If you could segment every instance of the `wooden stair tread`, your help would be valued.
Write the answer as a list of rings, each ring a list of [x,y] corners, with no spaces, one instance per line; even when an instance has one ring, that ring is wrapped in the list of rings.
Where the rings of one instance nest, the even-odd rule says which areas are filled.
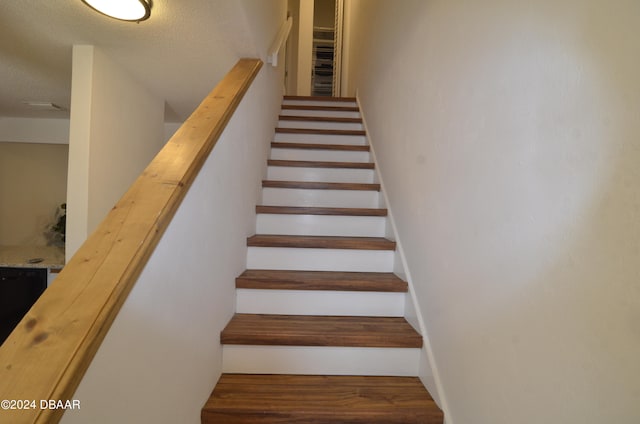
[[[272,142],[271,145],[272,148],[304,149],[309,150],[328,150],[351,151],[370,151],[370,147],[367,145],[354,145],[334,144],[312,143],[302,143],[280,142]]]
[[[267,162],[268,166],[291,167],[327,168],[357,169],[374,169],[376,165],[372,162],[347,162],[325,161],[312,161],[290,160],[285,160],[269,159]]]
[[[222,423],[231,424],[287,424],[296,423],[319,424],[337,423],[368,424],[443,424],[443,414],[417,377],[350,376],[223,374],[202,410],[202,424]]]
[[[422,348],[422,336],[402,317],[333,316],[295,315],[240,314],[236,313],[221,333],[220,340],[222,344],[297,346],[330,346],[353,347],[410,348]]]
[[[202,410],[202,423],[253,424],[327,424],[331,423],[354,424],[443,424],[443,414],[417,377],[341,376],[262,374],[223,374]],[[220,342],[225,345],[262,346],[274,346],[274,350],[308,346],[313,351],[324,347],[372,349],[393,353],[395,349],[420,349],[423,345],[422,337],[402,316],[357,316],[288,315],[236,313],[220,334]],[[348,296],[369,296],[365,292],[407,293],[409,284],[390,272],[348,272],[248,269],[236,278],[236,288],[266,290],[315,290],[355,292]],[[359,125],[342,125],[349,130],[331,129],[330,123],[362,124],[361,118],[302,116],[294,111],[329,111],[316,115],[329,115],[331,111],[359,112],[359,107],[345,103],[356,102],[356,98],[340,98],[305,96],[284,96],[285,100],[302,100],[299,105],[283,105],[282,110],[295,116],[281,115],[279,119],[290,122],[289,127],[322,127],[326,128],[276,128],[276,133],[367,136]],[[249,247],[351,249],[394,251],[397,243],[382,237],[353,237],[259,234],[246,238]],[[365,208],[287,206],[257,205],[256,213],[263,214],[385,217],[387,209]],[[304,181],[286,181],[265,179],[262,187],[302,189],[380,190],[380,184]],[[340,169],[376,169],[373,163],[338,161],[290,160],[268,160],[268,166]],[[363,152],[371,151],[369,145],[360,145],[284,142],[271,142],[271,148]],[[304,100],[315,101],[342,102],[346,104],[305,104]],[[303,121],[318,122],[327,124],[294,124]],[[246,295],[267,294],[246,292]],[[289,172],[282,168],[274,172]],[[310,169],[299,171],[318,173]]]
[[[388,212],[387,209],[377,208],[348,208],[326,207],[287,206],[256,205],[256,213],[269,214],[307,215],[320,215],[343,216],[387,216]]]
[[[262,186],[266,188],[278,188],[301,189],[332,190],[348,190],[371,191],[380,191],[380,184],[374,183],[354,183],[332,182],[299,181],[268,180],[263,180]]]
[[[321,96],[307,96],[289,95],[285,95],[283,100],[297,100],[316,101],[339,102],[352,102],[350,103],[356,102],[356,97],[343,97]]]
[[[282,108],[284,110],[305,110],[328,111],[332,111],[353,112],[359,112],[359,108],[356,106],[326,106],[304,105],[283,105]]]
[[[285,128],[277,127],[275,130],[276,133],[287,134],[307,134],[330,135],[335,135],[358,136],[365,136],[366,132],[363,130],[351,130],[329,129],[318,129],[296,128]]]
[[[272,270],[246,270],[236,278],[236,287],[247,289],[305,290],[359,291],[388,292],[395,292],[400,293],[407,292],[408,284],[393,273],[356,272],[312,271]]]
[[[279,120],[286,121],[307,121],[320,122],[343,123],[363,123],[362,118],[333,117],[313,116],[284,115],[279,115]]]
[[[247,238],[247,245],[250,247],[276,247],[299,248],[341,249],[378,250],[395,250],[396,242],[380,237],[352,237],[330,236],[283,235],[254,235]]]

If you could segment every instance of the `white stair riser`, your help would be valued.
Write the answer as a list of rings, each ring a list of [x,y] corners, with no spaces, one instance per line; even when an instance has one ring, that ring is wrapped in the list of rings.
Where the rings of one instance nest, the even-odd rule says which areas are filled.
[[[310,215],[276,214],[257,214],[256,234],[265,234],[304,235],[311,235],[365,237],[384,237],[386,228],[386,217],[356,216]]]
[[[280,120],[278,123],[278,127],[285,128],[294,128],[317,129],[326,129],[349,130],[363,130],[363,126],[361,123],[337,122],[309,121],[300,121]]]
[[[314,106],[320,106],[343,107],[357,107],[357,103],[354,101],[338,101],[316,100],[298,100],[286,99],[281,103],[284,105]]]
[[[325,150],[319,149],[315,150],[284,148],[272,148],[270,157],[271,159],[294,160],[328,161],[361,162],[370,162],[370,152],[352,151],[345,151]]]
[[[236,308],[236,313],[292,315],[352,316],[402,317],[404,313],[405,293],[363,292],[287,290],[237,289]]]
[[[249,247],[247,255],[247,269],[323,271],[368,272],[393,272],[394,251],[335,249],[301,248],[270,247]]]
[[[261,346],[223,345],[223,373],[288,374],[342,375],[418,376],[418,372],[420,356],[420,349],[416,348],[309,347],[293,346]]]
[[[276,133],[274,137],[274,141],[279,142],[305,143],[322,144],[332,144],[355,145],[366,145],[366,139],[364,136],[344,135],[307,134],[303,133],[297,133],[293,134],[285,133]]]
[[[366,183],[373,183],[374,179],[374,170],[370,169],[332,168],[316,168],[300,167],[278,166],[268,166],[267,180],[296,181],[337,182]]]
[[[356,118],[361,118],[360,113],[358,112],[333,111],[319,110],[310,110],[288,109],[283,109],[280,114],[287,116],[308,116],[331,117]]]
[[[308,206],[331,207],[362,208],[376,208],[379,204],[379,192],[366,190],[318,190],[275,188],[265,187],[262,191],[262,204],[272,206]]]

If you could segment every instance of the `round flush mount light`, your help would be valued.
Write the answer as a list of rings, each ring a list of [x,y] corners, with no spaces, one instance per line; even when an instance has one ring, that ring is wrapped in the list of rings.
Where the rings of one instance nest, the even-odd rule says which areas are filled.
[[[93,9],[107,16],[120,20],[126,21],[139,22],[147,19],[150,17],[151,7],[151,0],[81,0],[87,5]]]

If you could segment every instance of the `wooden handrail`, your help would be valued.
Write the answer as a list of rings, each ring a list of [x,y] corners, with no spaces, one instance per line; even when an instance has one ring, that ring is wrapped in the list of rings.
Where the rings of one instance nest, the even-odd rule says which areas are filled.
[[[241,59],[209,95],[169,141],[110,212],[98,228],[85,242],[5,342],[0,349],[0,399],[29,400],[70,400],[137,278],[188,189],[262,65],[259,59]],[[40,409],[39,403],[35,409],[19,410],[0,410],[0,423],[58,423],[64,410]]]
[[[273,43],[269,50],[267,58],[267,63],[271,64],[274,68],[278,66],[278,59],[280,51],[286,42],[288,38],[291,29],[293,21],[292,17],[288,17],[281,27]]]

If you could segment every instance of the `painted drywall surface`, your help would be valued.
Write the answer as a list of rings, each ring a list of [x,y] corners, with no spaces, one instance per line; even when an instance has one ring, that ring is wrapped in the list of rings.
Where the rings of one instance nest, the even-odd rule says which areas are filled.
[[[242,0],[241,3],[247,24],[247,29],[250,31],[254,45],[254,52],[253,57],[258,57],[266,62],[268,51],[279,31],[281,26],[286,22],[287,0]]]
[[[39,118],[0,117],[0,141],[11,142],[39,143],[50,144],[68,144],[69,140],[69,119]]]
[[[287,5],[287,14],[292,17],[292,26],[286,48],[287,85],[286,90],[286,95],[296,95],[297,91],[297,65],[299,26],[299,0],[288,0]]]
[[[91,128],[89,176],[89,206],[88,227],[90,232],[97,227],[106,214],[162,147],[164,143],[164,100],[155,96],[140,82],[135,80],[127,74],[98,49],[94,49],[94,57]]]
[[[55,224],[56,212],[59,205],[66,202],[66,185],[68,145],[52,144],[16,143],[0,142],[0,245],[9,246],[44,246],[49,241],[45,234],[51,225]]]
[[[299,11],[298,42],[297,65],[297,95],[303,96],[311,94],[312,55],[313,23],[314,0],[300,0]]]
[[[344,97],[351,95],[355,95],[350,88],[350,79],[351,71],[350,66],[351,56],[351,48],[357,48],[357,46],[353,46],[351,39],[351,33],[356,21],[352,11],[353,7],[353,2],[350,0],[345,0],[343,3],[343,30],[342,53],[342,57],[340,89],[340,95]]]
[[[66,254],[68,259],[102,220],[113,206],[161,148],[164,142],[164,101],[151,94],[145,86],[131,77],[97,48],[93,46],[74,46],[70,140],[68,182],[68,214],[69,222]]]
[[[639,3],[632,1],[486,1],[352,1],[351,90],[358,90],[407,259],[431,341],[451,423],[497,424],[528,423],[637,423],[640,419],[640,285],[640,194],[640,118],[640,50]]]
[[[276,86],[274,88],[280,97],[284,94],[285,88],[284,63],[285,59],[285,55],[280,54],[279,64],[276,68],[266,63],[268,52],[276,37],[282,25],[286,22],[287,16],[287,0],[242,0],[240,4],[245,17],[246,26],[251,35],[251,39],[254,45],[254,54],[250,57],[255,57],[259,58],[265,62],[262,72],[266,74],[266,78],[270,79],[274,77]]]
[[[164,138],[165,142],[169,140],[175,133],[180,127],[183,123],[173,123],[165,122],[164,127]]]
[[[91,116],[92,76],[93,71],[92,46],[74,46],[72,64],[73,69],[72,78],[68,163],[67,180],[67,211],[65,255],[67,262],[88,236],[88,216],[89,168],[89,147]]]
[[[277,84],[278,78],[261,71],[200,172],[129,296],[74,396],[82,401],[82,411],[68,411],[63,418],[62,423],[112,423],[116,422],[199,423],[201,409],[219,377],[221,370],[221,348],[218,335],[233,313],[235,305],[234,278],[244,270],[246,258],[246,237],[255,232],[255,206],[259,198],[261,180],[265,171],[269,143],[272,139],[281,97]]]

